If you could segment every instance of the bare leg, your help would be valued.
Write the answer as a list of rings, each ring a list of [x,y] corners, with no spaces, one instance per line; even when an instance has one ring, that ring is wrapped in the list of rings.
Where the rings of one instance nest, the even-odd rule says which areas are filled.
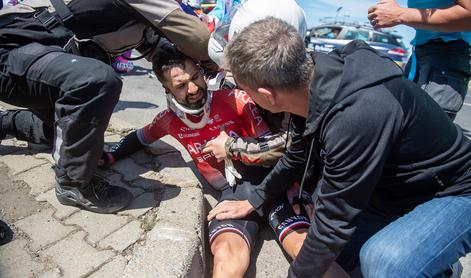
[[[282,242],[282,247],[294,261],[299,252],[307,235],[308,229],[300,229],[290,233],[286,235]],[[350,277],[335,261],[330,267],[326,273],[324,274],[324,278],[337,278]]]
[[[211,243],[211,250],[214,257],[213,278],[224,277],[230,278],[237,277],[242,278],[244,275],[249,265],[250,259],[250,251],[248,246],[244,239],[240,235],[233,233],[222,233]]]
[[[308,230],[306,229],[300,229],[292,232],[285,236],[282,242],[282,246],[283,248],[293,260],[295,259],[299,252],[307,235]]]

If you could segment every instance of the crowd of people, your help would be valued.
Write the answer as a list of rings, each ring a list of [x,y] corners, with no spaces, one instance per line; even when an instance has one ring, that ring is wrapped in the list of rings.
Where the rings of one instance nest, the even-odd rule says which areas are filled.
[[[0,141],[9,135],[19,139],[51,146],[55,167],[55,194],[60,203],[100,213],[114,213],[127,207],[133,196],[126,188],[113,185],[95,173],[98,167],[108,167],[118,160],[151,144],[165,135],[171,135],[183,144],[202,175],[219,194],[218,203],[208,214],[208,239],[213,258],[212,277],[243,277],[250,263],[250,255],[261,223],[268,223],[283,250],[293,259],[287,277],[345,277],[356,271],[364,277],[460,277],[459,259],[471,251],[471,141],[464,130],[453,122],[464,101],[471,73],[471,4],[465,0],[410,0],[406,9],[392,0],[383,0],[365,12],[374,29],[404,24],[416,28],[413,53],[404,71],[363,42],[354,41],[328,54],[307,51],[304,44],[306,25],[305,13],[294,0],[254,0],[238,1],[218,0],[215,9],[207,15],[194,13],[184,1],[160,0],[110,1],[72,0],[66,4],[63,0],[22,0],[0,8],[0,101],[28,109],[0,111]],[[133,48],[151,62],[154,72],[164,88],[168,107],[144,127],[138,127],[107,152],[103,151],[104,133],[121,91],[122,81],[114,70],[127,62]],[[229,71],[232,79],[214,89],[208,89],[207,80]],[[0,243],[6,243],[7,233],[8,226],[0,224]]]

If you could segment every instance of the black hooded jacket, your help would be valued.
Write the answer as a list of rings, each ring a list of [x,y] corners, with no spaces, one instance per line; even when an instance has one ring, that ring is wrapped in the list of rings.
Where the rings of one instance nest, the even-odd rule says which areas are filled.
[[[384,215],[399,216],[411,210],[417,205],[436,197],[452,195],[471,195],[471,143],[433,100],[415,84],[403,77],[402,72],[390,59],[380,56],[364,42],[354,41],[343,48],[327,54],[319,53],[314,54],[315,72],[310,94],[308,119],[295,117],[293,143],[274,169],[250,196],[249,201],[260,213],[264,204],[284,193],[293,181],[298,180],[309,164],[318,170],[318,180],[314,186],[314,213],[309,234],[297,258],[290,269],[289,277],[321,277],[339,254],[356,229],[356,218],[362,210],[371,209]]]

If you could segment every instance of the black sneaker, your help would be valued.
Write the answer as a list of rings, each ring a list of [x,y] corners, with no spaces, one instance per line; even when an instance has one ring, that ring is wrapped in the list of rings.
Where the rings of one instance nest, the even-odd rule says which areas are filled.
[[[80,189],[76,187],[62,186],[56,182],[55,190],[56,196],[59,202],[64,205],[81,207],[87,210],[98,213],[114,213],[126,207],[133,199],[133,195],[126,188],[110,185],[107,181],[100,177],[94,176],[86,189]]]

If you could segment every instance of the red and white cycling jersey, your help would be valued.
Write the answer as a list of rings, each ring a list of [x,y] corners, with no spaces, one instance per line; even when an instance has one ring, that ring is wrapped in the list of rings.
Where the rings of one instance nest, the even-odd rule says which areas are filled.
[[[213,93],[211,105],[211,110],[208,123],[202,129],[192,129],[185,125],[171,110],[167,109],[156,116],[152,123],[138,130],[138,137],[142,144],[147,145],[166,135],[170,135],[176,139],[184,146],[191,156],[199,171],[214,188],[219,189],[226,183],[224,175],[224,162],[218,163],[214,155],[201,153],[206,143],[220,134],[223,129],[229,136],[242,137],[257,137],[266,135],[270,133],[269,128],[262,118],[256,106],[247,93],[241,90],[220,90]]]

